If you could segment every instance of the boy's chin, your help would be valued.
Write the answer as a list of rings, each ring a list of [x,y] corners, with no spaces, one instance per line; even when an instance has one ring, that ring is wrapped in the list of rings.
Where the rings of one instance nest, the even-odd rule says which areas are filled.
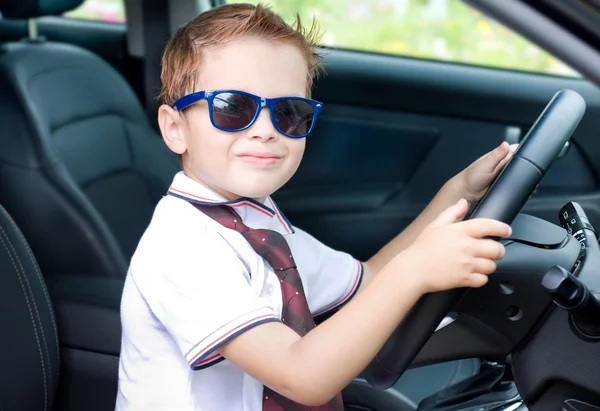
[[[269,181],[247,181],[246,184],[239,185],[236,190],[236,194],[241,197],[250,198],[259,201],[264,201],[265,198],[269,196],[275,192],[285,184],[285,181],[281,182]]]

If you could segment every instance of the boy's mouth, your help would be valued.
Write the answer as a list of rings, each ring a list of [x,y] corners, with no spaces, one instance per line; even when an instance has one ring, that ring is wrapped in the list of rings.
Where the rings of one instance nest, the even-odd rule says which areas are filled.
[[[260,165],[264,166],[273,165],[280,161],[284,157],[279,155],[270,153],[258,152],[249,152],[243,153],[237,156],[244,161],[254,165]]]

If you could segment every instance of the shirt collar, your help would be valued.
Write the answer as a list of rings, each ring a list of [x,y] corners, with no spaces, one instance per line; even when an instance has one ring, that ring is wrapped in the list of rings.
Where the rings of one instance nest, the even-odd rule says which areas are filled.
[[[234,208],[247,226],[257,229],[271,229],[285,235],[294,233],[293,227],[279,209],[271,197],[267,197],[264,203],[248,198],[241,198],[234,200],[228,200],[207,187],[193,180],[180,171],[175,176],[171,185],[168,190],[169,195],[191,202],[203,205],[226,205]]]

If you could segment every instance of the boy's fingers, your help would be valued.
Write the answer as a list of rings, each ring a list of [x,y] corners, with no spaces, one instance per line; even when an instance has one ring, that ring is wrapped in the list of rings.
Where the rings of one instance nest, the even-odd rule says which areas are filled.
[[[478,288],[483,286],[488,282],[488,278],[487,275],[476,273],[475,274],[471,274],[468,279],[466,286],[469,287],[474,288]]]
[[[510,236],[512,230],[509,225],[496,220],[485,218],[477,218],[463,222],[463,226],[467,233],[474,238],[493,237],[498,237],[502,238]]]
[[[495,172],[498,170],[502,169],[511,158],[518,147],[518,144],[513,144],[509,146],[509,149],[505,155],[500,162],[499,162],[494,170]]]
[[[475,263],[475,267],[473,271],[476,273],[483,274],[490,274],[494,272],[496,270],[497,266],[495,261],[493,260],[488,259],[484,258],[478,258]]]
[[[462,199],[458,201],[458,202],[444,210],[431,224],[431,226],[440,226],[454,223],[460,218],[465,215],[468,209],[468,204],[466,200]]]
[[[489,171],[493,171],[497,166],[500,163],[505,159],[510,152],[510,147],[507,142],[503,142],[500,146],[491,151],[485,156],[484,155],[484,160],[485,164]]]
[[[496,149],[492,151],[492,152],[496,158],[501,159],[505,157],[506,155],[510,153],[510,146],[507,142],[503,141]]]
[[[474,255],[476,257],[492,260],[499,260],[503,258],[505,254],[505,249],[503,245],[499,242],[494,240],[488,239],[478,239],[473,241],[475,242],[474,247],[475,250]]]

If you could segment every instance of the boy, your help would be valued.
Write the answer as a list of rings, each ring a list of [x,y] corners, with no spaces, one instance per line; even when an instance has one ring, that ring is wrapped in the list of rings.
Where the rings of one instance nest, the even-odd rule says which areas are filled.
[[[205,12],[178,31],[166,46],[162,67],[163,101],[158,118],[164,141],[172,151],[182,156],[183,171],[176,175],[167,195],[160,201],[132,259],[122,298],[123,336],[117,410],[221,411],[330,410],[342,411],[340,390],[365,368],[407,312],[423,294],[458,287],[481,287],[505,252],[501,244],[483,237],[510,235],[510,226],[491,220],[459,221],[467,210],[467,202],[479,199],[512,153],[505,143],[450,180],[413,224],[366,263],[358,262],[348,255],[331,249],[286,221],[270,196],[293,176],[302,158],[306,139],[323,106],[308,98],[312,80],[320,70],[320,59],[314,47],[314,30],[294,29],[263,6],[231,4]],[[315,329],[312,316],[340,309]]]

